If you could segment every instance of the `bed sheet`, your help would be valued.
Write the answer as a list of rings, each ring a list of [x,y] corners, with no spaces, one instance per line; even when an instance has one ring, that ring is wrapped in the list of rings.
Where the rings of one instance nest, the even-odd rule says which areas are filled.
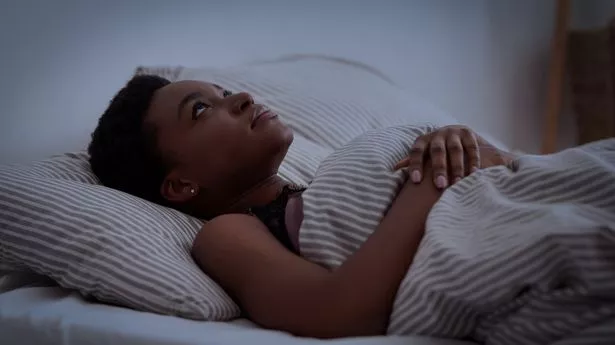
[[[390,345],[471,345],[472,343],[421,337],[371,337],[330,340],[321,340],[295,337],[287,333],[262,329],[245,319],[228,322],[202,322],[141,312],[119,307],[95,303],[86,300],[76,293],[55,286],[51,287],[23,287],[0,294],[0,341],[3,345],[22,344],[30,344],[97,345],[102,344],[129,345],[166,345],[170,344],[179,345],[214,344],[223,345],[246,344],[273,344],[277,343],[295,345],[304,344],[369,345],[373,344]]]

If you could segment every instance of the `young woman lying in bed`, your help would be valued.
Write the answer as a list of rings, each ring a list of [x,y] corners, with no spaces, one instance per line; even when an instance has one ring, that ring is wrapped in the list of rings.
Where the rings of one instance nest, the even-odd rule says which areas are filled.
[[[217,85],[194,81],[171,82],[155,76],[138,76],[129,82],[113,100],[101,119],[89,148],[92,169],[105,185],[187,213],[208,220],[194,242],[193,255],[198,265],[231,294],[249,318],[265,327],[313,337],[333,337],[384,334],[386,330],[396,292],[412,261],[423,235],[427,215],[446,187],[457,182],[476,169],[507,164],[509,155],[498,150],[465,126],[449,126],[407,140],[414,143],[409,158],[390,169],[408,168],[408,178],[376,230],[358,251],[337,269],[329,270],[303,259],[298,246],[298,234],[303,218],[301,192],[309,186],[292,185],[278,176],[277,172],[293,139],[293,133],[276,114],[246,93],[233,94]]]

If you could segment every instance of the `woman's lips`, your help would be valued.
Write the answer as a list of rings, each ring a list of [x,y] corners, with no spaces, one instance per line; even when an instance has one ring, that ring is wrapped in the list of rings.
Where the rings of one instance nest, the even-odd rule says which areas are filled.
[[[254,119],[251,126],[253,128],[260,122],[275,118],[277,115],[269,110],[265,110],[257,115]]]

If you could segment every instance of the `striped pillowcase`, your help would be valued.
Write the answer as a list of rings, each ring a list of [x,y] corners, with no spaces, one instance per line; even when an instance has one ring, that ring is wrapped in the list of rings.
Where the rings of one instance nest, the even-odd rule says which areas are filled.
[[[77,290],[82,294],[106,302],[145,311],[182,316],[187,318],[224,320],[239,316],[239,310],[226,293],[197,267],[191,258],[190,251],[193,240],[202,225],[201,221],[171,209],[159,206],[133,196],[99,185],[97,179],[90,170],[87,153],[74,153],[59,156],[27,166],[0,167],[0,261],[2,270],[28,271],[50,277],[63,287]]]
[[[404,91],[389,80],[364,68],[358,67],[354,64],[328,59],[306,59],[294,62],[280,61],[270,64],[242,66],[225,69],[184,68],[178,75],[179,79],[207,80],[218,84],[234,92],[243,91],[249,92],[257,102],[265,104],[281,115],[281,119],[294,130],[295,135],[306,139],[331,152],[370,130],[400,125],[427,123],[441,126],[459,123],[454,119],[441,113],[427,102]]]
[[[194,263],[190,252],[193,240],[204,222],[175,210],[157,205],[125,193],[102,186],[90,169],[86,152],[62,154],[27,166],[19,165],[0,167],[0,271],[32,272],[52,278],[63,287],[78,290],[82,295],[92,297],[102,302],[124,306],[139,310],[203,320],[227,320],[240,316],[239,309],[228,295]],[[287,158],[279,174],[291,181],[307,184],[321,159],[318,154],[325,155],[329,152],[299,136],[288,153]]]

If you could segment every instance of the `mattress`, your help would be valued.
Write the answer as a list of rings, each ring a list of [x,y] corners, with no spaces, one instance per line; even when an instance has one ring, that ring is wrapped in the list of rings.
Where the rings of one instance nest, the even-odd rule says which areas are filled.
[[[422,337],[371,337],[323,340],[295,337],[287,333],[262,329],[247,320],[242,319],[231,322],[210,322],[196,321],[136,311],[129,309],[87,301],[78,294],[56,286],[27,286],[0,293],[0,341],[3,345],[24,344],[103,345],[101,344],[128,345],[185,345],[208,344],[228,345],[239,344],[274,344],[278,343],[291,345],[324,343],[328,344],[379,345],[469,345],[473,343]]]

